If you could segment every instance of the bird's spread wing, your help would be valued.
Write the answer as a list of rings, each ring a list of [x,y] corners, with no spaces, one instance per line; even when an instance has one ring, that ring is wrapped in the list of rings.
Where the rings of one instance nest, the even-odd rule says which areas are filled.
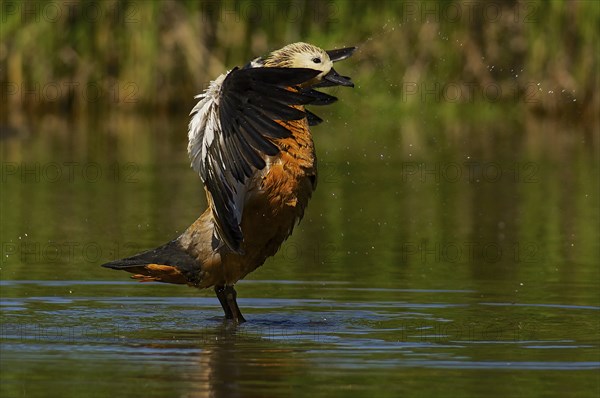
[[[224,243],[234,252],[241,252],[242,232],[240,227],[247,179],[266,166],[264,156],[276,156],[280,151],[271,140],[290,136],[291,132],[277,121],[297,120],[307,117],[307,113],[292,105],[327,104],[330,96],[308,89],[300,90],[292,88],[310,80],[320,73],[316,70],[295,68],[237,68],[213,81],[205,92],[197,97],[201,99],[192,111],[188,134],[189,141],[188,148],[192,166],[201,176],[212,204],[218,244]]]

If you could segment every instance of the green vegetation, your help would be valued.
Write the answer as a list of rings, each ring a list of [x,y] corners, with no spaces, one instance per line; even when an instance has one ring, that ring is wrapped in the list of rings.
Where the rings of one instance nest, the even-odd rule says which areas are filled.
[[[405,1],[365,2],[340,0],[263,2],[236,0],[232,1],[141,1],[23,2],[1,1],[0,83],[3,104],[11,111],[32,111],[47,108],[67,113],[85,113],[92,109],[189,110],[194,96],[211,80],[228,69],[289,42],[308,41],[325,48],[359,45],[359,52],[340,69],[353,76],[362,94],[369,97],[361,111],[412,112],[433,106],[451,118],[462,118],[465,112],[485,118],[527,113],[567,117],[597,126],[600,101],[598,86],[598,27],[600,23],[600,4],[595,1],[527,1],[515,2]]]

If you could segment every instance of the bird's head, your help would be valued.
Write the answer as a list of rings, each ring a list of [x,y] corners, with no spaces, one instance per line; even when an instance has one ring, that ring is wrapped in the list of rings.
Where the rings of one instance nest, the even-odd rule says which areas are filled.
[[[269,54],[264,63],[265,67],[306,68],[321,71],[310,83],[309,85],[321,82],[326,83],[320,85],[340,85],[353,87],[354,85],[348,77],[340,76],[333,68],[333,62],[348,58],[356,49],[356,47],[352,47],[327,51],[313,45],[301,42],[297,42],[286,46]]]

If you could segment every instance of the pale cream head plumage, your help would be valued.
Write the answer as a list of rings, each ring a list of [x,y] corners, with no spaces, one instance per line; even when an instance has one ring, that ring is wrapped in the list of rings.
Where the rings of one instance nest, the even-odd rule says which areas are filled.
[[[323,50],[313,45],[302,42],[296,42],[288,45],[278,50],[274,51],[264,60],[264,67],[307,68],[322,71],[316,78],[319,79],[330,71],[334,64],[330,59],[329,55]]]

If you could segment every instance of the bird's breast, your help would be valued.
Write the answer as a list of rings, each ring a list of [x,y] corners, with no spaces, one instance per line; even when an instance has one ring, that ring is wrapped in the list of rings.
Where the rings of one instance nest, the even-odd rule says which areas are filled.
[[[313,143],[306,119],[297,121],[285,122],[286,127],[292,132],[290,137],[274,140],[275,145],[279,148],[280,152],[277,156],[267,157],[266,162],[267,166],[262,170],[254,181],[256,194],[265,197],[269,207],[275,214],[288,208],[297,212],[301,215],[315,187],[317,171],[316,164],[316,157]]]
[[[244,208],[241,226],[244,238],[243,247],[244,254],[240,255],[232,253],[227,254],[223,260],[227,264],[226,269],[228,283],[234,283],[264,263],[267,258],[275,254],[281,245],[290,235],[296,223],[303,217],[304,211],[315,187],[316,177],[316,159],[313,142],[305,119],[299,121],[287,122],[286,125],[292,133],[290,137],[274,140],[280,151],[278,155],[266,158],[266,167],[255,175],[250,184]]]

